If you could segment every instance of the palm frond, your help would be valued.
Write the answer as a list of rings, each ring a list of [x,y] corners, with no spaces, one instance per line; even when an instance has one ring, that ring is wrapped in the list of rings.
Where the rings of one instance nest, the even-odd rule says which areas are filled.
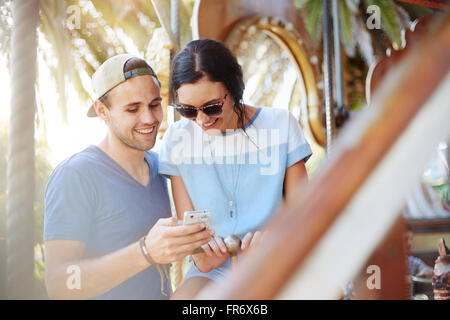
[[[0,55],[4,55],[9,62],[10,54],[10,42],[13,22],[12,13],[12,0],[3,0],[0,5]]]
[[[52,45],[53,53],[51,57],[44,55],[44,57],[54,77],[58,97],[57,101],[63,116],[63,121],[67,122],[67,102],[66,78],[69,71],[70,73],[70,46],[67,35],[64,31],[63,25],[66,12],[66,6],[64,1],[59,1],[55,2],[50,0],[41,0],[40,20],[41,20],[40,30],[45,36],[48,42]],[[56,58],[56,62],[50,61]]]
[[[314,1],[309,0],[304,6],[304,10],[305,26],[312,39],[315,44],[317,44],[321,36],[322,30],[322,24],[323,10],[322,1],[316,0],[312,0]]]
[[[342,40],[348,55],[353,56],[357,47],[361,47],[366,45],[357,45],[360,40],[358,36],[362,31],[361,26],[365,23],[367,6],[376,5],[380,12],[381,26],[382,30],[389,40],[395,49],[399,49],[403,46],[402,37],[402,33],[412,19],[407,9],[411,6],[399,5],[393,1],[381,0],[338,0],[339,12],[340,31]],[[322,1],[318,0],[294,0],[294,3],[304,17],[305,26],[315,45],[317,45],[322,33],[322,23],[323,14]],[[429,14],[429,10],[423,10],[419,7],[413,5],[414,15],[423,16]],[[371,38],[379,37],[380,35],[375,31],[369,34]]]
[[[154,27],[144,27],[141,23],[139,18],[148,17],[139,10],[139,1],[135,2],[133,7],[124,7],[120,6],[120,2],[113,2],[94,0],[92,2],[98,12],[102,13],[102,17],[108,26],[109,26],[114,30],[119,27],[134,43],[138,47],[139,51],[143,52],[150,39],[151,33]],[[148,2],[146,7],[149,7]]]
[[[396,4],[390,1],[382,0],[364,0],[367,7],[373,5],[377,6],[380,10],[381,26],[392,43],[394,49],[400,49],[402,44],[401,33],[401,27],[399,19],[397,13],[396,8]]]
[[[356,13],[358,11],[360,3],[360,0],[345,0],[346,5],[352,12]],[[338,2],[340,2],[339,0]]]
[[[355,18],[357,24],[356,29],[356,36],[355,36],[358,40],[357,45],[362,56],[367,66],[369,66],[376,60],[375,55],[373,44],[373,40],[362,19]]]
[[[415,4],[405,2],[401,2],[397,1],[397,5],[407,11],[412,20],[427,16],[433,13],[432,9],[431,9],[427,7]]]
[[[345,48],[347,55],[353,57],[355,53],[356,43],[354,34],[355,24],[354,13],[355,15],[355,9],[348,5],[348,1],[338,1],[339,13],[339,23],[341,38]]]
[[[303,9],[309,1],[310,0],[294,0],[294,5],[299,9]]]

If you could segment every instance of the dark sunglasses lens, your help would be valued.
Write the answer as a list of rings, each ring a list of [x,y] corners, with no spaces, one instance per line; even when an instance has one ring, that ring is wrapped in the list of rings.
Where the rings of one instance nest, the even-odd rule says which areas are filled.
[[[221,104],[217,104],[206,106],[204,107],[202,111],[207,115],[210,116],[216,116],[222,113],[222,106],[223,104],[219,103]]]
[[[177,109],[182,116],[188,118],[196,118],[197,114],[197,110],[196,108],[184,107],[179,107],[181,108],[177,108]]]

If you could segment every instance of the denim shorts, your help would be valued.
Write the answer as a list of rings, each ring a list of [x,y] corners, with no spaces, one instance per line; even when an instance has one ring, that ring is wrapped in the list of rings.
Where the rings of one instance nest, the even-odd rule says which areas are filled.
[[[209,279],[214,280],[216,281],[221,279],[231,270],[230,265],[230,258],[227,259],[227,260],[222,266],[211,271],[206,273],[199,270],[195,264],[192,258],[190,258],[190,263],[189,268],[187,272],[184,277],[183,281],[193,277],[205,277]]]

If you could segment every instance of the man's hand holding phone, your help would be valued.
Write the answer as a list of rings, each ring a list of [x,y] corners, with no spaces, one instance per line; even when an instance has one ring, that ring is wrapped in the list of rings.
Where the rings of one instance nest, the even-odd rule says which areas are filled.
[[[191,254],[196,249],[209,242],[212,238],[214,231],[208,229],[206,223],[194,223],[180,226],[175,218],[167,218],[165,219],[159,219],[157,223],[151,228],[146,237],[145,244],[152,259],[155,263],[166,264],[181,260],[186,256]]]

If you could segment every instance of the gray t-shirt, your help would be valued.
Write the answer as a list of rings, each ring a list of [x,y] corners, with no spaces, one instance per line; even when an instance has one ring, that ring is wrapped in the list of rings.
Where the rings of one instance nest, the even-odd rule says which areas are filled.
[[[145,158],[150,168],[151,176],[147,186],[143,186],[126,172],[122,167],[99,148],[95,146],[90,146],[66,160],[56,167],[48,182],[45,198],[44,241],[59,239],[79,241],[87,244],[83,258],[92,258],[102,256],[123,248],[138,240],[149,231],[158,219],[171,217],[171,213],[166,181],[164,177],[158,174],[158,155],[150,151],[146,152]],[[95,298],[100,299],[164,299],[169,298],[161,292],[161,278],[160,273],[155,266],[151,266],[102,295]],[[170,281],[164,277],[164,293],[170,295]]]

